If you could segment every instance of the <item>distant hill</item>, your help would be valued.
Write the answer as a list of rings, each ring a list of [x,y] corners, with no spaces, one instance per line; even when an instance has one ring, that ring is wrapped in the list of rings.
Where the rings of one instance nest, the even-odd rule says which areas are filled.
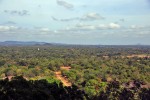
[[[0,42],[0,46],[53,46],[51,45],[56,46],[65,46],[69,47],[67,46],[72,47],[72,46],[75,47],[92,47],[96,48],[94,47],[101,48],[107,48],[105,47],[110,48],[146,48],[144,47],[149,48],[150,48],[150,45],[92,45],[88,44],[90,45],[78,44],[72,44],[58,43],[53,43],[43,42],[29,41],[3,41],[5,42]]]
[[[50,43],[42,42],[28,41],[30,42],[18,41],[3,41],[5,42],[0,42],[0,45],[3,46],[24,46],[37,45],[52,45]]]

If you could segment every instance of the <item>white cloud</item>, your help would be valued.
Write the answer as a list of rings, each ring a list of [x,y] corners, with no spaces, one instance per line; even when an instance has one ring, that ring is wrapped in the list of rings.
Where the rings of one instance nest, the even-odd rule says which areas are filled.
[[[114,23],[110,23],[109,26],[109,28],[116,29],[120,28],[121,26],[118,24]]]
[[[83,20],[97,20],[104,19],[104,17],[103,17],[97,13],[93,12],[91,13],[89,13],[85,15],[80,19]]]
[[[93,25],[89,25],[79,24],[75,26],[76,29],[87,30],[93,30],[97,28]]]
[[[0,27],[0,31],[6,31],[15,30],[19,28],[15,26],[5,26],[1,25]]]
[[[122,27],[118,24],[112,23],[108,24],[104,25],[106,24],[93,25],[83,24],[78,24],[72,27],[67,27],[66,30],[71,31],[75,31],[82,30],[87,31],[91,30],[89,31],[96,30],[101,30],[114,29],[118,29]]]
[[[61,0],[57,0],[57,4],[64,7],[68,9],[72,9],[74,7],[73,4],[71,4],[65,1]]]
[[[132,29],[136,29],[145,28],[147,27],[136,25],[131,25],[130,28]]]
[[[107,29],[109,27],[107,25],[101,24],[99,25],[97,25],[97,29]]]
[[[43,32],[49,32],[51,30],[48,28],[41,28],[40,31]]]

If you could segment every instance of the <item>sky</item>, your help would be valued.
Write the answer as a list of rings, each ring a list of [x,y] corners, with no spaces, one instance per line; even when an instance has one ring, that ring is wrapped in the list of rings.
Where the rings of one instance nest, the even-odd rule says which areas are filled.
[[[34,0],[0,0],[0,41],[33,41],[55,43],[78,44],[91,44],[95,45],[99,44],[106,45],[132,45],[137,44],[150,45],[150,0],[91,0]]]

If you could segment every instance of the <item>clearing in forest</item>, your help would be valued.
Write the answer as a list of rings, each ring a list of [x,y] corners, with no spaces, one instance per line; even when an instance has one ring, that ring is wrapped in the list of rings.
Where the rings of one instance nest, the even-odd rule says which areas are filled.
[[[55,74],[57,79],[61,80],[61,82],[62,82],[64,86],[72,86],[71,82],[69,82],[69,81],[66,77],[62,76],[62,75],[61,71],[56,71]],[[59,68],[65,70],[70,70],[71,68],[72,67],[67,67],[63,66]]]
[[[150,56],[149,55],[141,54],[136,54],[138,55],[135,54],[127,56],[127,58],[131,58],[135,57],[142,58],[146,58],[144,57],[150,58]]]

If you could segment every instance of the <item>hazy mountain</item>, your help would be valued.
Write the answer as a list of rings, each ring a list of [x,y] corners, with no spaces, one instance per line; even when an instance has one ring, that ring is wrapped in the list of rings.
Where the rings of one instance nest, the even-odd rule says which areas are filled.
[[[21,41],[3,41],[5,42],[0,42],[0,45],[5,46],[15,46],[24,45],[22,46],[29,45],[43,45],[48,43],[44,42],[39,42],[31,41],[27,42]]]

